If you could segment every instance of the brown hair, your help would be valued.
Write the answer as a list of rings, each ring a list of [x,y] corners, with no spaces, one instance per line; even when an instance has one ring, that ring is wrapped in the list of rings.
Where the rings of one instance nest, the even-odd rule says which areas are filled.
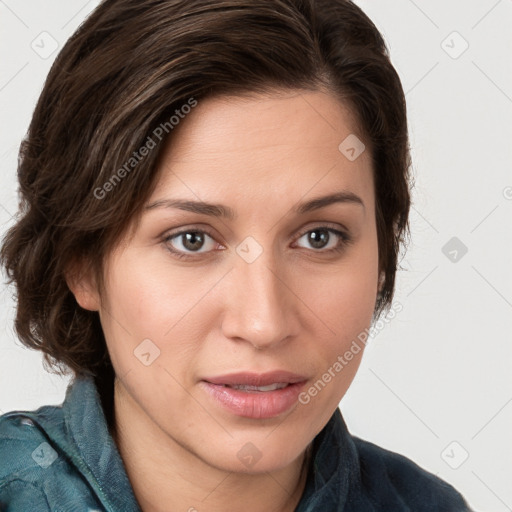
[[[132,220],[137,218],[156,184],[159,149],[152,152],[149,140],[163,141],[172,136],[173,120],[206,97],[265,92],[281,89],[327,90],[338,96],[354,113],[373,157],[379,261],[385,279],[375,305],[374,320],[391,305],[400,246],[406,242],[410,201],[410,163],[405,98],[398,75],[391,64],[383,38],[369,18],[353,3],[343,0],[106,0],[94,11],[67,42],[53,64],[37,104],[26,138],[20,146],[18,173],[21,201],[18,221],[7,232],[0,254],[1,262],[17,289],[16,332],[24,345],[43,351],[49,368],[64,373],[99,375],[112,370],[98,313],[81,309],[67,285],[64,274],[75,260],[89,262],[101,289],[103,285],[103,262]]]

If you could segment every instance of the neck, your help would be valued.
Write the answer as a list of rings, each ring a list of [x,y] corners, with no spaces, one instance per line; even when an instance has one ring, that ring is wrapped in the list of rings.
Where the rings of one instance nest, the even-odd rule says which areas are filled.
[[[162,512],[170,510],[222,512],[226,510],[243,510],[247,512],[277,511],[282,512],[293,512],[298,504],[305,487],[309,462],[309,449],[288,466],[272,472],[252,474],[229,472],[208,464],[185,447],[179,444],[156,425],[150,419],[125,392],[120,394],[116,384],[114,392],[114,419],[112,435],[120,453],[139,506],[145,512]]]

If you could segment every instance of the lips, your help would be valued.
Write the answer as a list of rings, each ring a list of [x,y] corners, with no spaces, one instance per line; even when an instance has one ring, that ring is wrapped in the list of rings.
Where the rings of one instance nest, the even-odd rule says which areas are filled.
[[[289,372],[279,370],[262,374],[250,373],[239,373],[206,378],[200,383],[215,404],[235,415],[247,418],[258,419],[264,419],[276,417],[292,408],[297,401],[300,392],[308,378]]]

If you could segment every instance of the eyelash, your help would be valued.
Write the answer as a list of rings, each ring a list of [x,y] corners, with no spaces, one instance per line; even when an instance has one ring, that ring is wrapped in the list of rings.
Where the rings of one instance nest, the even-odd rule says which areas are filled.
[[[325,225],[307,229],[298,235],[297,240],[303,237],[304,235],[314,231],[326,231],[330,233],[333,233],[339,237],[340,241],[336,247],[326,250],[320,250],[310,249],[314,252],[321,254],[332,254],[341,252],[353,242],[352,237],[344,232],[329,226]],[[169,242],[173,239],[177,238],[182,235],[188,233],[197,233],[209,235],[213,239],[215,238],[208,230],[191,228],[177,232],[171,233],[164,236],[163,241],[167,250],[179,259],[194,259],[199,254],[205,254],[203,253],[184,253],[174,249],[170,246]]]

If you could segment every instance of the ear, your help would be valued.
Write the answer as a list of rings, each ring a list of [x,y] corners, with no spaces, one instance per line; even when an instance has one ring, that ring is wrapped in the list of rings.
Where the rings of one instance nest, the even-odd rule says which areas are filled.
[[[95,279],[92,271],[90,268],[79,262],[75,262],[70,265],[65,273],[65,280],[70,290],[73,294],[78,304],[84,309],[91,311],[98,311],[99,309],[100,301]]]

